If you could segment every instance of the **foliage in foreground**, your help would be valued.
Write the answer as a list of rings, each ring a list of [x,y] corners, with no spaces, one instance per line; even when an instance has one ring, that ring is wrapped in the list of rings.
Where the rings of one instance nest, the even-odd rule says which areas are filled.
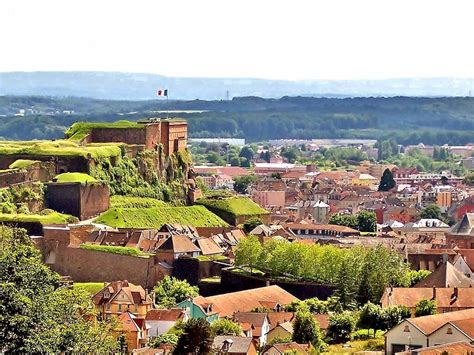
[[[58,275],[41,262],[40,255],[31,242],[25,231],[21,229],[2,228],[0,232],[0,298],[0,349],[6,352],[33,353],[56,353],[60,352],[77,353],[106,353],[116,351],[116,341],[112,335],[114,324],[94,320],[96,315],[90,300],[90,295],[85,291],[65,288],[60,286]]]

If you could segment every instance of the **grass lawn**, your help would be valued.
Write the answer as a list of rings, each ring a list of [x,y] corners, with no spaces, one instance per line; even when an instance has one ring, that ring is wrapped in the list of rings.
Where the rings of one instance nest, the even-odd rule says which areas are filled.
[[[122,121],[110,122],[111,123],[101,122],[97,123],[91,122],[76,122],[66,131],[66,135],[69,140],[79,141],[86,137],[90,133],[93,128],[143,128],[144,125],[129,121],[123,120]]]
[[[0,155],[21,155],[44,156],[78,156],[86,158],[90,156],[93,158],[117,156],[121,156],[121,151],[120,147],[122,144],[115,143],[99,144],[90,144],[86,146],[81,146],[74,142],[65,140],[58,140],[54,141],[0,141]]]
[[[77,182],[82,183],[97,182],[97,180],[91,176],[87,174],[83,173],[73,173],[70,172],[66,173],[60,174],[55,177],[56,181],[60,183],[64,183]]]
[[[365,350],[368,351],[384,351],[384,339],[382,335],[385,332],[380,332],[376,338],[372,338],[364,340],[355,340],[342,344],[337,344],[329,345],[326,352],[323,354],[351,354],[356,352]]]
[[[26,222],[30,222],[34,223],[35,222],[43,224],[41,225],[54,224],[65,224],[77,221],[77,218],[69,215],[63,214],[57,212],[53,212],[47,215],[29,214],[10,214],[0,213],[0,222],[19,222],[17,223]]]
[[[208,256],[201,255],[194,258],[200,261],[220,261],[229,259],[227,257],[223,255],[209,256]]]
[[[88,244],[81,244],[80,247],[82,249],[91,250],[101,252],[124,255],[128,256],[143,257],[147,258],[151,256],[151,254],[143,252],[136,248],[129,247],[111,246],[102,245]]]
[[[104,283],[102,282],[84,282],[80,283],[78,282],[73,284],[73,289],[82,289],[93,295],[95,294],[103,288],[104,288]]]
[[[216,199],[208,199],[204,198],[197,201],[196,204],[205,206],[212,210],[219,210],[230,214],[234,216],[246,216],[268,214],[270,213],[264,209],[249,198],[247,197],[228,197],[230,198]]]
[[[20,159],[16,160],[16,161],[9,165],[9,169],[23,169],[39,161],[34,160],[22,159]]]
[[[174,224],[180,224],[191,225],[197,227],[212,227],[227,226],[227,223],[202,206],[188,206],[186,207],[166,207],[144,208],[112,208],[100,215],[96,220],[97,223],[105,224],[113,227],[124,228],[153,228],[160,229],[165,223]]]
[[[152,198],[139,197],[131,196],[125,196],[115,195],[111,197],[111,207],[120,208],[145,208],[160,207],[164,207],[168,205],[163,201]]]

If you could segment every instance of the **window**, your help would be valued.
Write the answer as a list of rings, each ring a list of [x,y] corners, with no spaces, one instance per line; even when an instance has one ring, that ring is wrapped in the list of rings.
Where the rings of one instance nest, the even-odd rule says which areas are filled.
[[[453,334],[452,328],[448,327],[447,330],[446,334]]]
[[[122,310],[122,304],[118,304],[118,311],[121,312]]]
[[[407,324],[404,328],[404,332],[410,332],[409,326]]]
[[[108,304],[107,302],[106,309],[106,310],[110,310],[110,306],[111,307],[109,302]]]

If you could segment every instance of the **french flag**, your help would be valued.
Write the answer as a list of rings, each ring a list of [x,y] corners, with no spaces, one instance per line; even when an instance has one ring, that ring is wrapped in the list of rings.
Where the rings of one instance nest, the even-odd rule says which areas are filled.
[[[157,96],[161,97],[162,96],[166,96],[167,98],[168,94],[168,90],[166,89],[161,89],[157,90]]]

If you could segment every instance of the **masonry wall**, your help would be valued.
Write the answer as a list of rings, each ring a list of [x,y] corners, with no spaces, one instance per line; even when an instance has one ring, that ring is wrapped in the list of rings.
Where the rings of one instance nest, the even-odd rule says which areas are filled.
[[[176,277],[180,279],[186,279],[190,284],[194,285],[198,285],[200,280],[203,278],[208,278],[214,276],[221,276],[221,270],[224,266],[213,261],[200,261],[196,259],[190,258],[179,258],[174,261],[173,274]],[[221,260],[219,261],[229,262],[229,260]]]
[[[110,205],[110,193],[107,185],[99,183],[88,184],[74,183],[51,183],[47,185],[46,201],[48,207],[62,213],[70,214],[77,217],[82,220],[96,216],[102,212],[106,211]]]
[[[69,276],[76,282],[107,282],[117,280],[127,280],[132,283],[141,285],[146,288],[151,288],[159,281],[158,274],[158,268],[154,265],[153,258],[147,258],[128,256],[123,255],[69,247],[64,248],[58,247],[47,251],[48,255],[44,256],[46,261],[50,260],[55,262],[48,264],[53,270],[64,276]],[[55,254],[53,259],[51,253]]]
[[[140,127],[136,128],[93,128],[89,136],[89,141],[96,143],[104,143],[113,142],[131,144],[144,144],[146,135],[145,132],[145,127]]]

